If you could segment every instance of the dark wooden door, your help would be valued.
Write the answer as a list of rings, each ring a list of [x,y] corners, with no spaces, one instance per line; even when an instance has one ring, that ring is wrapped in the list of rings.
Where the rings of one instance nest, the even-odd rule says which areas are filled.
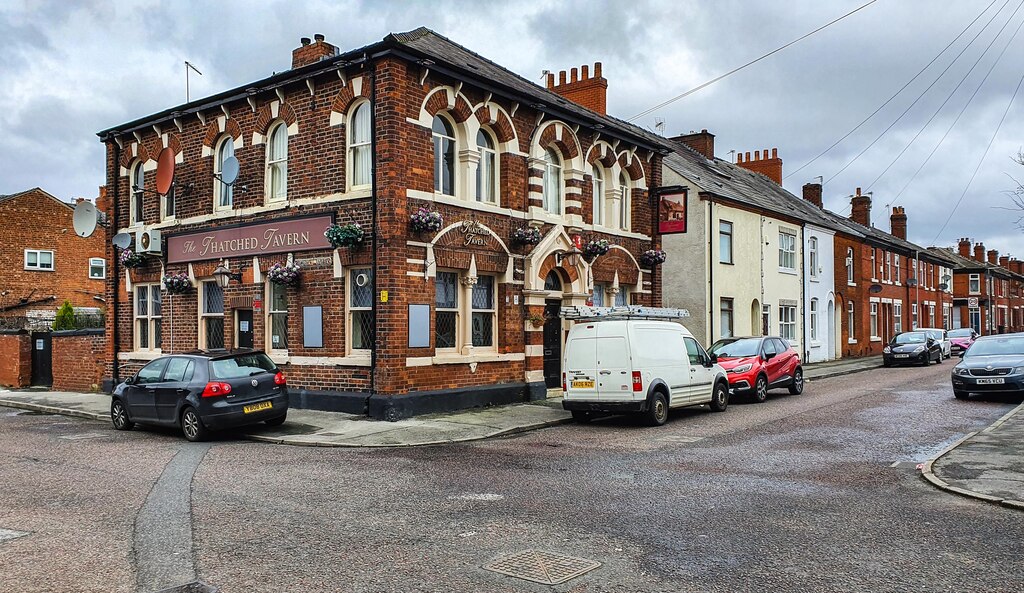
[[[52,373],[52,347],[51,334],[48,332],[33,332],[32,337],[31,378],[31,384],[34,386],[52,386],[53,382]]]
[[[560,315],[561,301],[551,300],[545,302],[545,322],[543,332],[543,367],[546,386],[550,388],[561,386],[561,341],[562,325]]]
[[[237,340],[236,347],[241,348],[253,348],[254,344],[253,335],[253,311],[250,309],[240,309],[236,311],[236,330]]]

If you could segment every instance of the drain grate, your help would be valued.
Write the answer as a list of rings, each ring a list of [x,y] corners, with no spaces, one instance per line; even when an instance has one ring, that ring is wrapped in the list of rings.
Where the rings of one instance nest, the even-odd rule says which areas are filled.
[[[0,528],[0,542],[11,540],[28,535],[28,532],[24,532]]]
[[[501,558],[482,567],[486,570],[546,585],[553,585],[560,584],[580,576],[601,566],[601,562],[555,553],[537,550],[528,550]]]

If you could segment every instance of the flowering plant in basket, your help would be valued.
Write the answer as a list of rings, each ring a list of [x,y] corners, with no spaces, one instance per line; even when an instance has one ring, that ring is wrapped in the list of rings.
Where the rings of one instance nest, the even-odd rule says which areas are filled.
[[[182,294],[188,291],[193,286],[187,273],[169,273],[163,277],[162,281],[165,288],[170,294]]]
[[[298,280],[301,267],[295,263],[283,263],[277,262],[270,267],[266,274],[268,279],[276,284],[283,285],[292,285]]]
[[[652,249],[651,250],[647,250],[642,253],[639,258],[639,263],[644,267],[649,268],[664,263],[667,258],[666,252],[662,250]]]
[[[119,259],[121,265],[126,268],[136,268],[141,266],[144,264],[145,260],[143,256],[134,252],[130,249],[126,248],[121,251]]]
[[[419,232],[435,232],[441,229],[443,222],[443,217],[439,212],[420,207],[417,211],[410,216],[410,224],[413,230]]]
[[[363,242],[365,234],[360,224],[356,223],[350,223],[342,225],[333,224],[327,228],[324,234],[334,248],[357,246]]]
[[[585,244],[582,251],[584,255],[589,261],[599,256],[607,254],[612,244],[607,239],[597,239],[595,240],[591,240]]]
[[[511,234],[511,238],[514,243],[521,245],[537,245],[541,240],[541,234],[540,229],[533,227],[520,227],[513,230]]]

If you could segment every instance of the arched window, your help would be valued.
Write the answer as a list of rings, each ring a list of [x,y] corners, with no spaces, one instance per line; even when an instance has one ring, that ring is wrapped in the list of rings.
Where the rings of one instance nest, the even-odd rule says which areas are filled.
[[[224,162],[229,158],[234,156],[234,145],[233,138],[229,135],[225,135],[218,143],[215,150],[214,171],[218,178],[214,183],[214,210],[230,209],[233,205],[233,186],[220,180],[220,177],[223,172]]]
[[[450,196],[454,196],[455,178],[455,141],[454,132],[450,123],[443,116],[434,116],[432,127],[434,158],[435,191]]]
[[[620,194],[619,217],[619,225],[621,230],[629,230],[631,221],[631,192],[628,180],[625,174],[620,174],[619,180]]]
[[[562,291],[562,282],[560,276],[555,270],[551,270],[546,276],[544,286],[544,290],[553,291]]]
[[[818,275],[818,242],[816,237],[811,237],[808,242],[809,266],[809,271],[811,278],[817,279]]]
[[[599,165],[595,164],[592,167],[593,191],[593,224],[603,226],[606,224],[605,219],[605,190],[604,173],[602,169]]]
[[[847,278],[848,284],[853,284],[855,280],[854,279],[854,253],[852,248],[848,248],[846,260]]]
[[[543,183],[543,207],[547,212],[561,216],[562,212],[562,171],[561,158],[553,148],[549,148],[545,151],[544,160]]]
[[[270,130],[267,148],[267,199],[271,201],[279,201],[287,198],[287,171],[288,145],[287,128],[283,122],[278,122]]]
[[[352,113],[348,126],[348,160],[351,178],[351,187],[371,186],[372,164],[371,141],[371,108],[369,102],[363,101],[357,105]]]
[[[145,181],[145,175],[143,165],[141,161],[137,161],[132,169],[131,180],[131,197],[130,220],[131,224],[141,224],[143,221],[143,201]]]
[[[479,162],[476,174],[476,199],[481,202],[496,203],[498,194],[498,163],[495,143],[489,133],[482,129],[478,131],[476,141],[480,156]]]

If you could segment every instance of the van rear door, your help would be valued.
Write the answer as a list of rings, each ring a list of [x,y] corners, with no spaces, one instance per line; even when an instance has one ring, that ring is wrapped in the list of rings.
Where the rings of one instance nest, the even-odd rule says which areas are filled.
[[[624,326],[617,323],[598,323],[600,339],[597,354],[598,389],[600,398],[606,400],[615,400],[632,399],[631,375],[632,367],[629,346],[627,339],[623,334]]]
[[[570,399],[598,399],[597,376],[597,333],[595,328],[578,325],[571,330],[566,346],[565,369],[566,397]]]

